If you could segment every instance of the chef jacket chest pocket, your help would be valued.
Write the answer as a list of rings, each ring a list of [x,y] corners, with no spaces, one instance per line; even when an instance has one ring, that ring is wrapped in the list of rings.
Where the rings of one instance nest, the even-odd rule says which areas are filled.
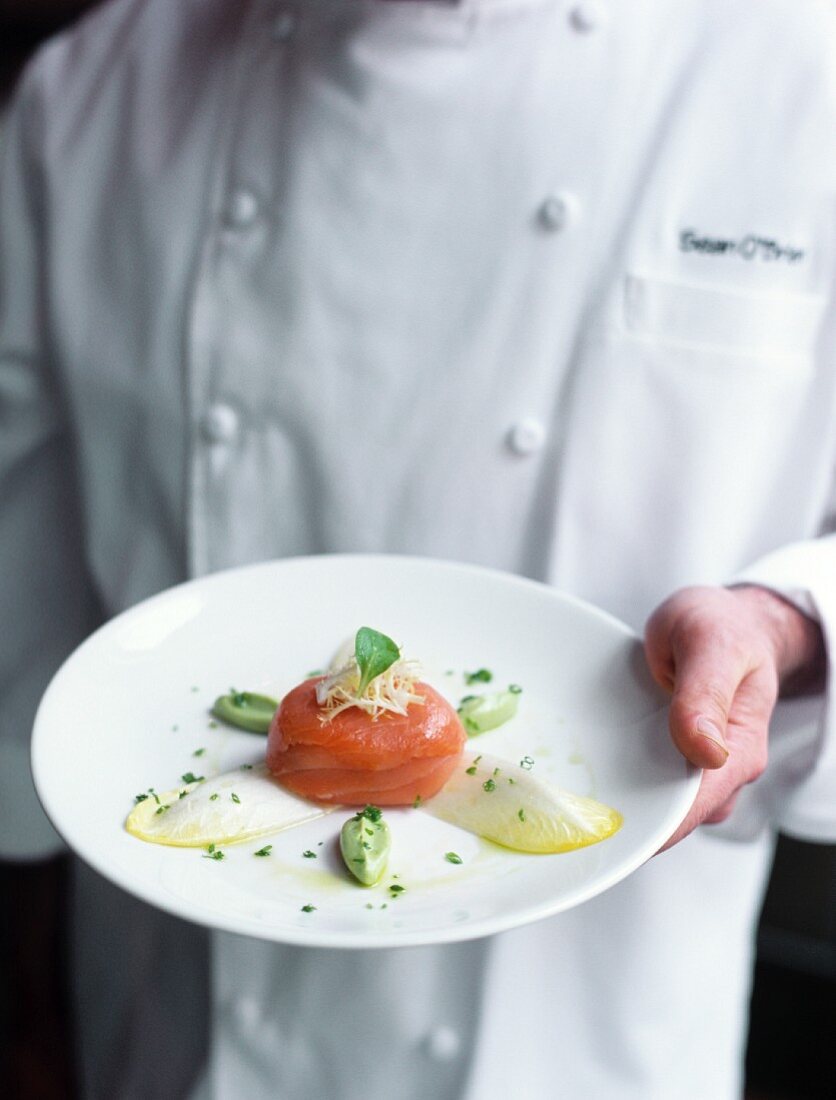
[[[622,323],[614,337],[599,385],[609,373],[612,392],[602,400],[618,399],[642,443],[626,444],[637,451],[628,459],[643,467],[647,461],[673,469],[683,484],[723,485],[729,497],[745,497],[754,485],[768,483],[780,466],[797,461],[799,442],[807,434],[819,395],[815,349],[826,305],[824,296],[785,290],[746,291],[724,285],[669,280],[629,273],[624,281]]]
[[[788,292],[752,292],[705,284],[679,282],[646,275],[628,274],[624,280],[620,324],[623,336],[647,343],[646,351],[652,355],[654,348],[664,355],[666,368],[722,369],[726,375],[739,376],[742,382],[753,382],[753,371],[759,385],[768,385],[769,376],[801,383],[813,373],[815,344],[827,301],[822,294]]]
[[[585,568],[626,578],[667,577],[680,584],[695,576],[723,579],[732,563],[745,563],[779,538],[772,525],[775,495],[787,500],[793,493],[792,477],[812,459],[822,388],[816,366],[815,346],[824,313],[825,301],[811,294],[755,293],[631,274],[620,279],[610,325],[589,329],[574,393],[577,429],[567,444],[564,461],[567,485],[572,471],[583,491],[563,506],[583,524],[575,554]],[[652,554],[634,535],[652,516],[659,530]]]

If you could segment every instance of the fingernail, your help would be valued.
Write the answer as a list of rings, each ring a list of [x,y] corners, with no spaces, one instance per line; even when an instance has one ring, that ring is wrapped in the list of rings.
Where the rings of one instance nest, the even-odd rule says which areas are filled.
[[[722,733],[718,726],[711,720],[701,715],[697,720],[695,726],[697,732],[712,743],[723,752],[726,759],[730,755],[730,751],[726,743]]]

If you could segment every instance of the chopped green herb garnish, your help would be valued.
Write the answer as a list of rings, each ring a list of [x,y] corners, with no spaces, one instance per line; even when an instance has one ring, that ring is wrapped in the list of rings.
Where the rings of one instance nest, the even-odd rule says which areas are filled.
[[[389,890],[392,895],[397,895],[404,892],[405,888],[401,885],[394,883],[389,886]]]
[[[526,770],[531,770],[533,767],[535,762],[530,756],[526,755],[520,762],[520,767]]]
[[[413,801],[413,808],[417,808],[421,805],[422,799],[421,795],[418,793]]]
[[[492,681],[493,677],[492,673],[487,669],[481,668],[476,671],[471,673],[465,673],[465,680],[468,685],[476,683],[488,683]]]
[[[188,771],[181,776],[181,781],[188,784],[200,782],[204,780],[204,776],[196,777],[192,771]]]
[[[523,808],[519,808],[517,816],[521,822],[526,822],[526,817],[525,811]]]
[[[205,747],[201,747],[196,750],[192,753],[193,757],[200,757],[205,754]]]
[[[493,776],[496,777],[500,772],[500,768],[496,767],[493,772]]]
[[[269,856],[272,850],[272,844],[268,844],[263,847],[255,852],[253,853],[257,857],[265,857]]]
[[[358,812],[355,816],[358,820],[365,818],[371,822],[376,823],[380,821],[382,816],[382,810],[375,806],[371,805],[367,805],[363,810]]]
[[[478,696],[471,694],[469,694],[462,697],[460,701],[460,706],[478,698]]]
[[[305,676],[306,679],[312,678],[323,674],[323,669],[314,669],[307,672]]]
[[[135,803],[139,803],[146,800],[149,794],[141,793],[135,796]]]
[[[303,852],[303,857],[307,859],[313,859],[317,858],[316,853],[311,850],[307,850]]]
[[[179,799],[182,799],[187,796],[189,792],[184,789],[179,792]]]
[[[465,769],[466,774],[471,775],[475,775],[477,771],[477,766],[473,765]]]
[[[160,804],[154,814],[159,815],[166,811],[170,806],[167,804]]]
[[[450,863],[458,865],[463,863],[462,858],[455,852],[450,851],[445,854],[445,859]]]
[[[209,800],[213,801],[218,799],[219,795],[217,791],[210,796]]]
[[[159,806],[160,803],[160,799],[158,795],[153,788],[148,788],[148,792],[154,799]]]
[[[496,784],[493,778],[490,778],[483,783],[483,790],[489,793],[494,791],[496,788]]]
[[[517,684],[509,684],[508,691],[513,694],[521,694],[523,690],[521,686]]]
[[[214,845],[210,845],[206,854],[202,857],[216,861],[221,861],[225,859],[225,853],[219,849],[216,849]]]
[[[301,907],[301,912],[309,913],[315,911],[317,907],[311,904],[306,904]]]
[[[253,769],[253,765],[251,764],[243,764],[240,766],[240,770],[251,770]]]
[[[232,801],[237,804],[240,804],[240,799],[238,795],[234,792],[232,792],[230,796]]]

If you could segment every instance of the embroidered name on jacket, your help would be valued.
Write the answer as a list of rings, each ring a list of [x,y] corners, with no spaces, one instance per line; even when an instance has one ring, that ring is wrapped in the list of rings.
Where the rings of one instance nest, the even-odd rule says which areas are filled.
[[[738,239],[708,237],[690,228],[680,231],[679,240],[679,250],[683,252],[697,252],[709,255],[736,256],[747,261],[782,261],[793,264],[803,260],[806,250],[777,242],[775,239],[748,234]]]

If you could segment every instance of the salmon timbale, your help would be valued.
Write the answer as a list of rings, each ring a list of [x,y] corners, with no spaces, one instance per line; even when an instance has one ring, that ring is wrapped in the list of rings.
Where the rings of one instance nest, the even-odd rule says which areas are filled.
[[[442,788],[460,759],[467,737],[455,709],[429,685],[419,681],[414,689],[422,701],[409,703],[405,715],[386,710],[374,715],[353,706],[331,716],[317,701],[316,688],[322,677],[316,677],[302,682],[285,697],[272,720],[268,736],[267,765],[274,776],[293,793],[322,802],[356,805],[410,805],[430,798]]]

